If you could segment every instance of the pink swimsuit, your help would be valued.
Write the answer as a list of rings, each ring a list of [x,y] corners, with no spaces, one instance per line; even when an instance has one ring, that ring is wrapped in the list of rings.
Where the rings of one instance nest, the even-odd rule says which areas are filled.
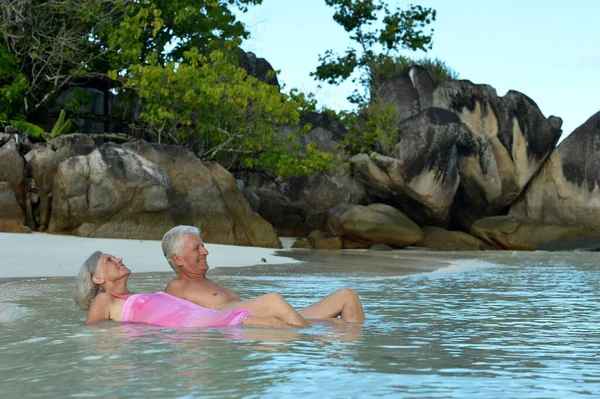
[[[157,292],[153,294],[134,294],[128,297],[114,294],[109,295],[125,300],[122,315],[122,322],[129,323],[142,323],[170,328],[211,327],[234,326],[242,324],[252,313],[246,309],[236,309],[225,312],[202,307],[187,301],[163,292]]]

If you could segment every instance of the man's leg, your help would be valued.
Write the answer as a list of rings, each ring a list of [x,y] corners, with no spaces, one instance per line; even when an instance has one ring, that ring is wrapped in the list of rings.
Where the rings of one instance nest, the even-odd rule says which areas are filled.
[[[365,319],[361,303],[357,293],[351,289],[345,288],[337,291],[300,311],[300,314],[305,318],[318,318],[322,319],[327,318],[333,318],[340,316],[345,322],[363,322]]]
[[[253,316],[260,317],[275,317],[287,324],[297,327],[311,327],[311,324],[286,301],[280,294],[274,293],[270,293],[250,300],[238,301],[217,309],[221,311],[228,311],[234,309],[247,309],[251,311]]]

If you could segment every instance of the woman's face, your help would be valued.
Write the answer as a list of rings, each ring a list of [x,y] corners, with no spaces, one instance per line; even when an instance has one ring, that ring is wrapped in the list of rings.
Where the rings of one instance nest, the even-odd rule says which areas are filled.
[[[98,268],[96,272],[96,275],[100,276],[103,280],[111,282],[117,281],[130,275],[131,271],[122,263],[122,259],[109,254],[103,253],[98,262]]]

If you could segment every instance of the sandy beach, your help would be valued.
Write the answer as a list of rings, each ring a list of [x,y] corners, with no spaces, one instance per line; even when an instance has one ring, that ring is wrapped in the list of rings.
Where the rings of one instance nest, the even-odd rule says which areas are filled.
[[[92,252],[99,250],[121,257],[126,265],[135,273],[152,272],[170,272],[171,270],[163,256],[159,240],[146,240],[87,238],[40,233],[24,234],[0,233],[0,278],[56,277],[75,276],[82,264]],[[306,268],[315,267],[320,271],[365,272],[382,274],[408,274],[438,271],[446,269],[462,259],[482,256],[482,252],[439,252],[416,249],[376,252],[363,250],[319,251],[279,249],[235,246],[205,243],[209,253],[209,264],[211,269],[254,266],[259,265],[271,269],[279,265],[288,269],[290,264],[295,265],[293,269],[285,272],[307,272]],[[294,239],[282,238],[284,247],[288,247]]]
[[[162,253],[160,241],[118,239],[87,238],[39,233],[23,234],[0,233],[0,278],[75,276],[83,263],[92,252],[99,250],[123,258],[123,262],[135,273],[144,272],[167,272],[172,271]],[[210,268],[250,266],[260,264],[263,257],[269,264],[296,263],[301,261],[276,255],[277,250],[265,248],[231,246],[206,243],[209,254]]]

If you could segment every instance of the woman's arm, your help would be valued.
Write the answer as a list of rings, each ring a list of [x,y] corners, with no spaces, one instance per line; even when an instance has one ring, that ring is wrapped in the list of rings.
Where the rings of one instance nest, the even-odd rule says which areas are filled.
[[[90,324],[105,320],[110,320],[110,306],[112,301],[112,297],[105,293],[100,293],[92,302],[88,311],[86,320],[86,324]]]

